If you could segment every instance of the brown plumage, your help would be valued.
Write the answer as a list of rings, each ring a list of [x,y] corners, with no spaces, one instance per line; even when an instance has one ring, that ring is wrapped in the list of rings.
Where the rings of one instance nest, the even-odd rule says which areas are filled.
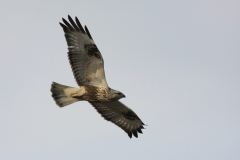
[[[88,101],[106,120],[110,121],[115,124],[121,128],[127,133],[130,138],[133,136],[138,137],[138,133],[142,133],[143,126],[144,124],[138,116],[129,108],[118,100],[126,96],[122,93],[112,89],[108,86],[105,76],[104,67],[104,63],[103,58],[92,37],[89,31],[85,25],[85,31],[77,17],[75,18],[76,24],[70,16],[68,16],[69,22],[68,22],[63,18],[64,24],[60,23],[60,24],[64,31],[66,40],[68,45],[68,56],[71,67],[76,81],[79,87],[71,87],[63,85],[53,82],[51,88],[52,96],[58,106],[61,107],[80,101]]]

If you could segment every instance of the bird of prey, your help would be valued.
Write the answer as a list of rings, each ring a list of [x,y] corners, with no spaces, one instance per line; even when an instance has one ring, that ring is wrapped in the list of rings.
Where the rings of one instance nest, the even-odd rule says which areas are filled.
[[[63,29],[67,43],[69,52],[68,53],[68,58],[76,81],[79,87],[73,87],[67,86],[53,82],[51,88],[52,96],[56,103],[59,107],[63,107],[79,101],[88,101],[102,116],[104,118],[108,121],[110,121],[124,130],[128,135],[131,139],[133,133],[134,137],[138,137],[138,133],[142,133],[143,125],[145,125],[133,110],[132,110],[118,100],[125,97],[125,95],[119,91],[110,88],[107,83],[104,70],[104,63],[102,55],[96,45],[87,27],[85,25],[85,31],[77,17],[75,17],[76,24],[68,14],[68,23],[64,18],[62,19],[64,23],[59,23]]]

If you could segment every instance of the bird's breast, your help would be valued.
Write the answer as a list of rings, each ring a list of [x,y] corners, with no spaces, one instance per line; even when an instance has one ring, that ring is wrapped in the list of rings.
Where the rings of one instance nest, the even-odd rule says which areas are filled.
[[[84,100],[89,101],[109,101],[109,95],[108,88],[104,87],[89,86],[85,86],[84,89],[85,91],[83,95],[84,99]]]

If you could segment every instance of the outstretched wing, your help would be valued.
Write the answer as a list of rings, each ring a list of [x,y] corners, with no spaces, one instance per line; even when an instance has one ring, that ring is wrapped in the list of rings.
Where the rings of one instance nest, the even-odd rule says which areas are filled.
[[[137,132],[142,133],[141,129],[144,129],[143,124],[144,126],[144,124],[136,114],[129,108],[119,101],[110,101],[100,102],[94,101],[90,102],[89,100],[89,102],[106,120],[110,121],[115,124],[121,128],[127,133],[130,138],[132,137],[132,133],[135,137],[139,137],[138,136]]]
[[[65,33],[65,37],[68,45],[68,56],[74,76],[79,86],[89,86],[87,85],[96,86],[108,86],[106,80],[104,70],[104,63],[103,58],[101,54],[91,36],[86,26],[85,25],[85,30],[84,30],[77,17],[75,17],[76,24],[73,20],[69,15],[68,17],[70,24],[63,18],[63,20],[64,24],[60,23]]]

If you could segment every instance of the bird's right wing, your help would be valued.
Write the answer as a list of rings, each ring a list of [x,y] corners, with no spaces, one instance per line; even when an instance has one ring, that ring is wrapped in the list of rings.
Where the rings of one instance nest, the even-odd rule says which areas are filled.
[[[85,31],[76,16],[76,23],[74,22],[70,16],[68,16],[68,17],[70,24],[63,18],[63,20],[64,24],[60,23],[65,33],[66,40],[68,45],[68,51],[69,49],[68,55],[72,70],[75,78],[79,86],[89,86],[87,85],[96,86],[101,86],[108,87],[105,76],[104,67],[104,63],[103,58],[94,41],[93,40],[91,35],[86,26],[85,27]]]
[[[144,126],[144,124],[136,114],[129,108],[119,101],[107,101],[103,102],[93,101],[89,101],[89,102],[106,120],[110,121],[115,124],[121,128],[127,133],[130,138],[132,137],[132,133],[135,137],[139,137],[138,136],[137,132],[142,133],[141,129],[144,129],[143,124]]]

